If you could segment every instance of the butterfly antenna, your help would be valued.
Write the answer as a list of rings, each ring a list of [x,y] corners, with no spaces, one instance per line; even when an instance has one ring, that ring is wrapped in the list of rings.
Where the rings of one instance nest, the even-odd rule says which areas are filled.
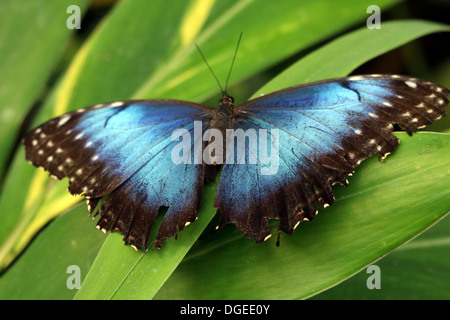
[[[211,73],[216,81],[221,91],[221,94],[225,93],[224,92],[220,83],[218,79],[210,66],[207,61],[203,53],[200,49],[198,45],[196,44],[195,44],[205,63],[209,69]]]
[[[225,89],[225,93],[227,90],[228,84],[231,73],[235,60],[239,46],[243,33],[244,32],[241,32],[236,46],[235,52],[233,58],[228,75],[226,82]]]

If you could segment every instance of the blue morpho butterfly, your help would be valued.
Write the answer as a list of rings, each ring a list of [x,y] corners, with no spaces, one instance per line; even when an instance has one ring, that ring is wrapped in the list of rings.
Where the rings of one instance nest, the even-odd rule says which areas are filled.
[[[233,222],[249,238],[261,243],[270,236],[268,219],[280,219],[279,230],[290,235],[301,221],[314,219],[319,206],[326,207],[334,203],[331,186],[336,183],[347,185],[347,177],[361,161],[374,154],[382,158],[395,150],[399,141],[392,133],[394,123],[410,134],[444,116],[450,91],[443,86],[407,76],[375,74],[345,77],[304,84],[268,94],[235,107],[231,96],[224,91],[217,108],[191,102],[172,100],[151,100],[119,101],[101,104],[68,113],[47,122],[27,134],[24,139],[27,159],[36,166],[42,167],[58,179],[68,177],[70,193],[85,195],[91,214],[97,206],[100,217],[97,227],[105,231],[116,231],[124,235],[124,241],[136,248],[147,248],[150,230],[160,209],[167,208],[154,243],[154,248],[160,248],[166,238],[173,237],[188,224],[196,219],[205,180],[213,180],[221,167],[222,171],[214,204],[221,214],[220,226]],[[239,144],[238,133],[249,143]]]

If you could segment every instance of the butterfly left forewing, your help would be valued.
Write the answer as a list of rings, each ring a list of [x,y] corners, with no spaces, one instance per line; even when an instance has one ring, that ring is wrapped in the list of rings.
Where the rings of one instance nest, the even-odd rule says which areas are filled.
[[[114,230],[124,234],[126,242],[138,248],[146,247],[151,225],[160,207],[169,207],[169,213],[177,209],[180,213],[179,220],[173,219],[170,214],[162,226],[165,230],[159,237],[159,247],[165,238],[175,236],[177,230],[183,226],[186,221],[194,219],[197,208],[203,182],[202,164],[184,169],[175,165],[170,158],[170,148],[175,142],[170,139],[173,131],[179,129],[193,130],[194,121],[199,120],[207,124],[210,118],[211,109],[205,106],[187,102],[171,100],[141,100],[104,104],[68,113],[51,120],[28,133],[23,140],[26,151],[26,157],[31,163],[48,171],[53,176],[59,179],[69,178],[69,191],[73,194],[83,194],[88,200],[88,207],[91,212],[95,209],[101,197],[109,195],[100,208],[101,217],[97,226],[104,231]],[[188,199],[177,198],[180,194],[187,193],[187,187],[191,187]]]

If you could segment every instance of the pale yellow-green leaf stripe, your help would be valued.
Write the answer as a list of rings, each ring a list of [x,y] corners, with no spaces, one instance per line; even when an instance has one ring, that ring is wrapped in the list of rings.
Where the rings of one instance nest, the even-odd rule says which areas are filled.
[[[81,196],[73,196],[68,193],[53,199],[47,204],[41,206],[31,222],[26,228],[20,236],[16,245],[16,248],[18,248],[19,252],[24,248],[35,234],[50,220],[55,218],[61,214],[61,212],[66,210],[72,207],[77,203],[82,200]]]
[[[217,30],[222,27],[239,12],[243,10],[255,0],[241,0],[236,2],[216,20],[205,29],[202,28],[210,12],[211,7],[207,10],[198,8],[204,0],[199,0],[191,8],[186,15],[180,29],[180,34],[182,46],[170,57],[155,70],[151,75],[132,96],[132,99],[140,99],[147,97],[152,88],[158,87],[160,91],[169,90],[178,84],[198,73],[199,71],[205,69],[204,65],[194,67],[185,71],[168,81],[165,76],[178,68],[183,56],[190,54],[196,48],[191,44],[196,36],[196,41],[200,44],[216,34]],[[200,21],[201,16],[204,19],[201,24],[195,22],[197,30],[194,27],[194,20],[197,19]],[[191,31],[183,31],[183,29],[187,29],[193,28]],[[203,10],[200,15],[200,10]],[[189,22],[193,25],[188,25]]]
[[[42,193],[43,188],[48,178],[48,174],[46,173],[42,170],[38,170],[34,175],[28,189],[28,193],[23,209],[23,213],[30,212],[38,201],[39,198]]]
[[[63,194],[52,194],[46,190],[48,181],[48,173],[38,170],[32,178],[21,214],[23,218],[20,223],[11,234],[3,245],[0,251],[1,266],[8,265],[15,256],[19,252],[23,249],[38,230],[50,220],[80,201],[81,197],[74,197],[67,193]],[[82,47],[78,52],[68,70],[60,86],[56,95],[56,102],[53,111],[53,116],[58,116],[67,112],[71,96],[91,47],[95,40],[96,36],[92,36]],[[59,186],[54,186],[49,190],[60,189]]]
[[[76,84],[87,56],[89,52],[92,45],[97,37],[94,35],[86,41],[84,45],[80,49],[74,58],[72,63],[71,63],[58,91],[56,97],[56,101],[54,109],[54,116],[58,116],[66,112],[67,112],[68,107],[73,90]],[[98,35],[98,31],[96,34]]]
[[[40,193],[45,182],[48,177],[43,171],[39,170],[35,175],[32,180],[29,187],[28,196],[21,213],[21,217],[20,221],[10,233],[8,237],[1,246],[0,251],[0,269],[8,265],[13,260],[16,255],[17,249],[18,248],[17,244],[22,236],[24,231],[28,228],[30,222],[33,218],[35,210],[34,206],[40,201],[42,195]]]
[[[16,257],[18,253],[22,251],[36,233],[39,230],[50,220],[54,218],[80,201],[82,197],[69,195],[64,189],[64,194],[49,194],[43,192],[47,185],[49,178],[48,173],[40,169],[34,176],[29,186],[27,199],[22,210],[20,222],[10,234],[6,241],[2,245],[0,251],[0,269],[10,264],[12,260]],[[52,191],[62,188],[53,187]]]
[[[181,25],[180,31],[180,35],[182,47],[189,45],[198,35],[210,13],[211,8],[215,2],[214,0],[198,0],[193,3],[187,11]]]

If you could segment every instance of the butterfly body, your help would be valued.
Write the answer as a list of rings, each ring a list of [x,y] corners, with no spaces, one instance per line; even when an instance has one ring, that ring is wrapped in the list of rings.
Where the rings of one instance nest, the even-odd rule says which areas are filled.
[[[367,75],[326,80],[285,89],[258,98],[235,107],[232,97],[224,93],[217,108],[190,102],[174,100],[139,100],[108,103],[74,111],[51,120],[28,133],[24,139],[27,159],[37,166],[41,166],[59,179],[68,177],[70,193],[83,194],[88,200],[88,208],[93,213],[101,198],[105,199],[96,213],[100,215],[98,229],[123,233],[125,242],[137,248],[146,248],[150,230],[160,209],[168,208],[153,246],[159,248],[167,237],[173,237],[188,224],[196,219],[205,180],[213,180],[222,168],[214,206],[221,214],[220,226],[233,222],[248,237],[260,243],[270,235],[267,223],[269,219],[280,219],[279,230],[291,234],[300,222],[313,219],[319,209],[333,204],[334,198],[331,186],[336,183],[347,185],[347,176],[352,174],[361,161],[374,154],[382,158],[397,149],[398,140],[392,133],[394,123],[410,134],[445,115],[445,107],[448,103],[449,89],[434,83],[404,76],[390,75]],[[214,142],[216,147],[213,154],[205,152]],[[238,144],[241,136],[250,144]]]

